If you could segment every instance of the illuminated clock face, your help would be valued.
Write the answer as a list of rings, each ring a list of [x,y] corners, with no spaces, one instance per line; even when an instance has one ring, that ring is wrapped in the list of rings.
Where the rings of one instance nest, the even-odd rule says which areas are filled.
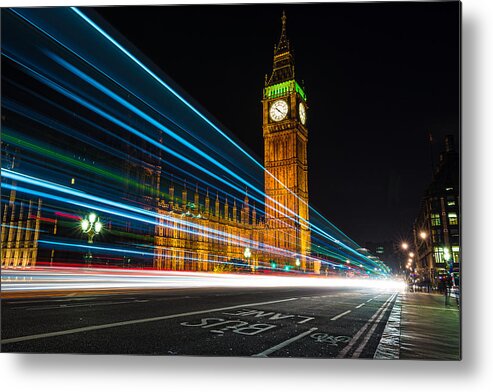
[[[305,125],[306,121],[306,110],[304,105],[301,101],[299,104],[299,116],[302,124]]]
[[[272,104],[270,108],[270,116],[272,120],[276,121],[280,121],[287,117],[288,109],[288,105],[286,101],[282,99],[279,99]]]

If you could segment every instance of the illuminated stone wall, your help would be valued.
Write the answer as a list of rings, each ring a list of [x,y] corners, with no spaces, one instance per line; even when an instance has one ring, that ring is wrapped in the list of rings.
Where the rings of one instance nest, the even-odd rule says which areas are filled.
[[[201,205],[198,192],[194,196],[194,202],[191,208],[187,207],[187,202],[176,203],[172,200],[162,200],[159,204],[158,212],[162,217],[157,221],[155,236],[155,252],[154,265],[155,269],[176,270],[207,271],[255,271],[258,267],[264,253],[261,249],[263,245],[264,226],[262,221],[258,221],[255,209],[250,208],[247,196],[239,212],[235,203],[232,207],[226,202],[221,204],[217,198],[212,209],[210,205],[210,200],[206,196],[205,203]],[[251,253],[250,257],[244,257],[246,247],[250,249]],[[224,232],[225,236],[215,234]],[[174,190],[170,189],[170,194],[174,194]]]

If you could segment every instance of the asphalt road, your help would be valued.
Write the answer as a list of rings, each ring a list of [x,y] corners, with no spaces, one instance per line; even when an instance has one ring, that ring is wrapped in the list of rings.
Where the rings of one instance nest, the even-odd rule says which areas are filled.
[[[83,293],[44,298],[2,299],[1,307],[2,313],[1,350],[5,352],[84,353],[114,354],[181,355],[331,358],[373,358],[396,296],[396,291],[367,288],[342,288],[278,287],[274,288],[218,288],[148,291],[119,294],[88,295]]]

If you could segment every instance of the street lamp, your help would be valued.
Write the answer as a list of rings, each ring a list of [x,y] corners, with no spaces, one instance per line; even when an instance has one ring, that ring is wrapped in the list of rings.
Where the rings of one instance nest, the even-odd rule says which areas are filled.
[[[103,227],[103,225],[100,220],[95,213],[91,212],[88,217],[86,217],[80,222],[82,232],[88,236],[88,243],[92,245],[94,236],[100,233]],[[90,247],[86,255],[85,254],[86,263],[89,263],[92,258]]]
[[[426,239],[428,235],[427,232],[423,231],[422,230],[419,234],[420,238],[424,240]]]
[[[404,242],[401,244],[401,246],[403,250],[407,250],[409,247],[408,243]]]
[[[246,247],[244,251],[244,254],[243,254],[246,259],[247,263],[248,265],[249,263],[249,259],[251,256],[251,252],[249,247]]]
[[[88,243],[93,243],[93,240],[94,236],[100,233],[103,227],[103,226],[99,219],[95,213],[90,213],[88,217],[89,218],[84,218],[81,222],[81,226],[82,232],[88,235]]]
[[[410,258],[413,258],[415,254],[412,252],[410,252],[409,255]]]

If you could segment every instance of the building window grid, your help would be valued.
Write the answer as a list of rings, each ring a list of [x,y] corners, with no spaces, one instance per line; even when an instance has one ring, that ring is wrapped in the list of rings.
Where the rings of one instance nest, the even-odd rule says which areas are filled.
[[[441,224],[440,215],[436,213],[432,213],[431,216],[431,225],[434,226],[440,226]]]

